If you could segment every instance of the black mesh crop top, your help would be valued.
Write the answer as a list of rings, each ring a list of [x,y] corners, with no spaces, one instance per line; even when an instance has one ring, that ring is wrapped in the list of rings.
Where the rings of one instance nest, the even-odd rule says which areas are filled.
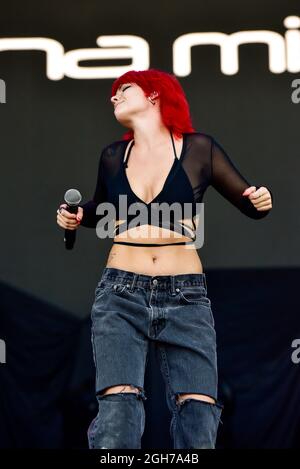
[[[99,160],[97,181],[95,190],[92,200],[80,205],[83,209],[83,217],[80,225],[87,227],[96,227],[99,221],[103,219],[105,215],[96,210],[99,204],[106,202],[112,203],[115,208],[113,220],[114,224],[112,238],[129,229],[130,223],[142,209],[144,216],[143,221],[133,226],[140,226],[144,224],[166,227],[173,232],[177,232],[192,240],[188,241],[166,243],[137,243],[115,240],[114,243],[138,246],[162,246],[178,244],[190,244],[196,241],[196,227],[194,219],[197,214],[206,190],[210,185],[244,214],[253,219],[260,219],[266,216],[270,211],[260,211],[255,208],[247,196],[241,196],[246,188],[253,185],[258,189],[261,185],[250,183],[242,176],[220,144],[210,135],[200,132],[183,133],[182,153],[177,157],[172,133],[170,131],[174,152],[174,160],[162,189],[151,202],[147,203],[140,199],[132,190],[126,174],[130,154],[134,141],[122,140],[114,142],[103,149]],[[159,215],[159,209],[165,202],[170,208],[175,202],[181,207],[189,206],[190,217],[182,216],[182,211],[179,218],[169,209],[168,221]],[[126,213],[122,212],[119,204],[121,195],[126,196],[127,207],[134,203],[135,210],[129,209]],[[269,188],[271,194],[273,202],[273,194]],[[152,216],[155,211],[157,216]]]

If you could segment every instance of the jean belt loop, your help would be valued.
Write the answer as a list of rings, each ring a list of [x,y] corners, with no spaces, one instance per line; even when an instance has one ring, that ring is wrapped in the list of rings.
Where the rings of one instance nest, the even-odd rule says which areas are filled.
[[[175,295],[175,278],[172,274],[171,276],[171,294],[174,295]]]
[[[135,285],[138,275],[137,273],[134,273],[132,283],[131,281],[130,291],[133,292]]]
[[[204,286],[206,290],[207,293],[207,287],[206,276],[204,272],[203,274],[203,278]]]

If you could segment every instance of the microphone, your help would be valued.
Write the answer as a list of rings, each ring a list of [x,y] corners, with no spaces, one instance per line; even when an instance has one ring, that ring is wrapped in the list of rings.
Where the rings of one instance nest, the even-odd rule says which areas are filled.
[[[78,206],[82,199],[82,197],[79,191],[75,189],[68,189],[64,195],[64,199],[67,205],[66,209],[68,212],[76,214],[78,211]],[[65,247],[68,250],[73,249],[76,237],[76,229],[74,230],[65,229],[65,233],[64,237]]]

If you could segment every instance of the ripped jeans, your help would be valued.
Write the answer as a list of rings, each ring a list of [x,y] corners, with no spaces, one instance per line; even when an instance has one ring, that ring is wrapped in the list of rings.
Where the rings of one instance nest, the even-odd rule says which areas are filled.
[[[145,426],[145,413],[143,401],[147,399],[144,390],[144,378],[148,355],[149,340],[154,341],[161,372],[166,386],[166,396],[167,404],[172,416],[170,427],[170,434],[175,448],[215,448],[218,427],[223,406],[217,399],[217,387],[218,383],[215,323],[211,308],[211,302],[207,295],[207,289],[205,273],[151,276],[114,268],[105,267],[95,291],[95,300],[91,310],[92,327],[91,336],[96,373],[96,396],[98,403],[98,413],[90,424],[87,432],[89,448],[130,449],[141,448],[141,439]],[[136,388],[136,392],[120,392],[103,394],[105,389],[117,385],[128,385]],[[191,398],[179,399],[178,394],[190,394],[195,393],[212,397],[215,402]]]

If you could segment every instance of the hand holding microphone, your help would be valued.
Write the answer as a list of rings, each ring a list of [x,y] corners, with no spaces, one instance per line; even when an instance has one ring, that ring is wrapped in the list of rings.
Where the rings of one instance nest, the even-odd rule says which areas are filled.
[[[80,224],[83,216],[83,211],[82,207],[77,207],[82,198],[80,192],[75,189],[69,189],[65,194],[64,199],[66,203],[60,205],[59,209],[57,211],[57,224],[65,229],[65,235],[64,240],[66,249],[72,249],[75,242],[76,236],[76,230]]]

